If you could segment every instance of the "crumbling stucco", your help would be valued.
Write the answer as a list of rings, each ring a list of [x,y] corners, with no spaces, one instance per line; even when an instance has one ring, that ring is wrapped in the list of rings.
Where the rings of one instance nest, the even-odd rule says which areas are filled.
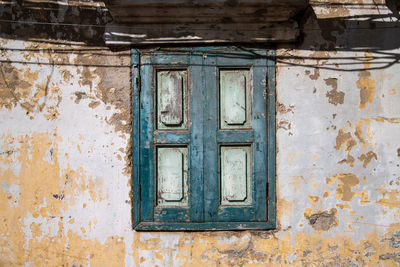
[[[376,1],[380,8],[379,13],[371,1],[345,1],[350,6],[326,5],[314,3],[315,16],[304,20],[304,40],[296,46],[278,45],[276,70],[277,110],[277,229],[269,231],[169,232],[136,232],[132,229],[131,198],[131,80],[130,51],[113,52],[104,47],[65,43],[57,44],[20,39],[11,34],[11,27],[6,29],[1,39],[0,102],[0,266],[284,266],[400,266],[400,168],[400,82],[399,47],[392,46],[391,40],[400,38],[389,32],[380,36],[387,39],[384,46],[375,38],[375,47],[365,48],[366,39],[380,32],[367,30],[361,35],[348,16],[369,16],[376,21],[378,15],[386,14],[383,1]],[[71,32],[69,39],[78,40],[81,34],[86,43],[100,33],[79,29]],[[79,13],[79,8],[67,8],[64,14]],[[16,26],[17,32],[27,30]],[[83,12],[94,12],[94,7]],[[339,17],[345,21],[334,22]]]

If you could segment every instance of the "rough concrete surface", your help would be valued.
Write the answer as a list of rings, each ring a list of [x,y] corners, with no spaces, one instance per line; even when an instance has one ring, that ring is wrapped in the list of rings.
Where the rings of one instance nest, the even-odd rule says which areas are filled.
[[[349,1],[311,1],[314,14],[303,20],[303,41],[292,45],[278,45],[276,71],[277,109],[277,229],[269,231],[169,232],[136,232],[132,229],[131,206],[131,81],[130,50],[115,52],[98,44],[45,42],[18,38],[4,30],[0,42],[0,266],[396,266],[400,265],[400,43],[399,24],[382,1]],[[85,32],[75,31],[72,36],[76,39]],[[347,5],[333,5],[340,2]]]

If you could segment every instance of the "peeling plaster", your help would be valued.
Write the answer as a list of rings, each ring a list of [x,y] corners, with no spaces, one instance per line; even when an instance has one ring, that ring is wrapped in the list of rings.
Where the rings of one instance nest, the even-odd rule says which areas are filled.
[[[103,47],[16,40],[3,35],[1,56],[0,90],[0,176],[0,266],[38,266],[266,266],[394,266],[399,263],[399,212],[400,116],[398,87],[399,65],[393,64],[376,71],[378,52],[341,51],[339,45],[349,43],[347,24],[326,22],[323,26],[312,18],[305,22],[303,43],[296,48],[278,46],[276,71],[277,109],[277,229],[265,231],[177,232],[134,232],[131,222],[131,80],[130,51],[113,52]],[[356,4],[352,9],[329,6],[315,7],[316,17],[323,18],[363,14],[358,5],[363,1],[346,1]],[[84,17],[77,8],[56,11],[53,17],[68,19],[72,16]],[[71,30],[70,35],[88,40],[101,33],[94,31]],[[398,54],[399,48],[383,52]]]

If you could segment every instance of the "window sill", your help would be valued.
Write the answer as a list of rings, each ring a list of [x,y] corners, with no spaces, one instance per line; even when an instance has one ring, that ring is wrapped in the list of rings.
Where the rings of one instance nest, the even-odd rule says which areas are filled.
[[[217,222],[195,223],[191,223],[159,222],[141,222],[135,226],[135,231],[213,231],[236,230],[268,230],[275,229],[276,227],[275,221],[269,221],[265,222]]]

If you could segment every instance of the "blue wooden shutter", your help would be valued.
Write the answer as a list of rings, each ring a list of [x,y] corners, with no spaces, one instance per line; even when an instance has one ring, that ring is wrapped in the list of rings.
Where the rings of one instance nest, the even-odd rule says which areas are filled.
[[[134,75],[133,123],[134,203],[134,223],[137,230],[174,230],[261,229],[273,228],[275,224],[275,119],[274,64],[273,53],[267,50],[255,49],[244,50],[231,48],[207,48],[169,49],[161,51],[133,51]],[[141,82],[135,82],[139,77]]]
[[[191,56],[187,53],[180,54],[156,53],[144,53],[141,58],[140,67],[141,86],[140,99],[140,129],[139,154],[140,184],[141,190],[140,221],[147,222],[198,222],[203,220],[202,162],[202,120],[201,111],[202,95],[201,84],[190,82],[194,80],[201,80],[201,56]],[[164,192],[169,186],[163,186],[163,183],[181,187],[175,192]],[[181,193],[180,200],[165,196]],[[168,94],[173,94],[174,90],[178,91],[169,99]],[[170,113],[177,113],[172,117]],[[195,64],[197,60],[199,64]]]
[[[266,123],[267,109],[266,100],[267,56],[266,51],[258,51],[257,55],[237,51],[230,53],[207,57],[205,61],[207,81],[207,93],[205,127],[205,138],[210,141],[205,143],[205,158],[207,167],[204,174],[205,184],[205,212],[207,221],[226,222],[246,222],[265,221],[267,210],[267,180],[267,132]],[[247,194],[246,201],[240,201],[242,197],[238,196],[230,201],[223,201],[224,177],[235,176],[240,176],[235,179],[243,182],[236,182],[236,194]],[[242,96],[246,99],[239,104],[246,105],[241,107],[243,115],[238,117],[235,122],[234,114],[238,112],[235,106]],[[238,99],[225,97],[224,94],[231,94],[235,87],[237,91],[242,90],[244,94],[236,94]],[[234,112],[233,116],[227,120],[223,113]],[[235,163],[242,169],[246,168],[246,173],[235,170]],[[226,172],[231,171],[230,176],[223,172],[225,167]],[[236,157],[230,164],[229,157]],[[223,109],[232,109],[233,111],[225,110]]]

